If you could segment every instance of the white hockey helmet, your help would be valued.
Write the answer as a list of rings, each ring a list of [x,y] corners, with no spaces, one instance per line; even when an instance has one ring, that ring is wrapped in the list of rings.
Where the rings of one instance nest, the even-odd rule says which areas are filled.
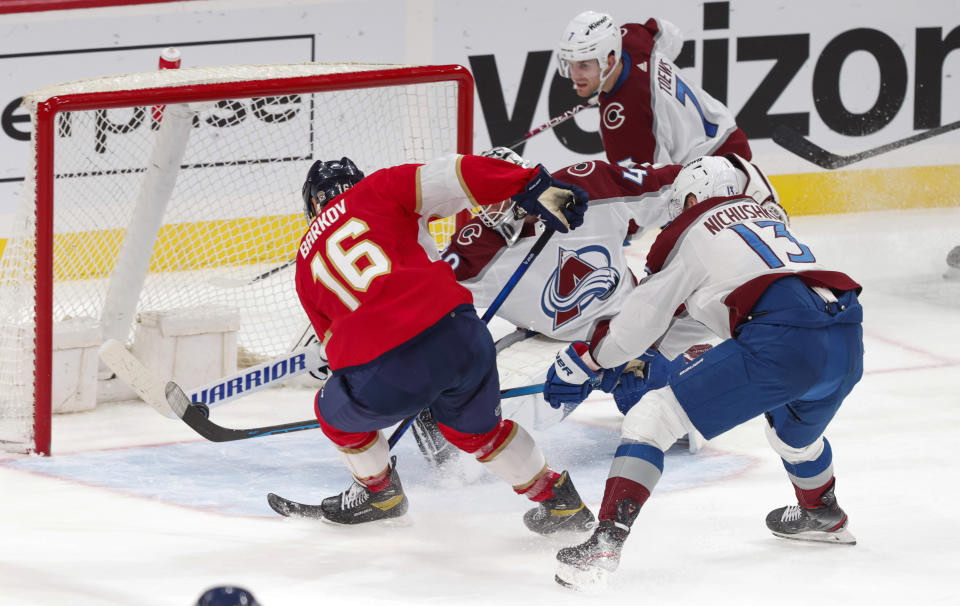
[[[586,11],[575,16],[566,27],[561,38],[557,52],[560,76],[571,79],[570,62],[597,60],[601,70],[600,84],[598,90],[602,89],[605,82],[615,69],[620,60],[622,47],[620,28],[609,14]],[[612,53],[615,59],[613,67],[607,68],[607,58]]]
[[[747,183],[747,175],[738,169],[727,158],[715,156],[705,156],[692,160],[683,166],[673,183],[673,191],[669,204],[669,216],[672,221],[683,212],[686,199],[693,193],[698,203],[709,198],[734,196],[742,193]]]
[[[484,225],[498,232],[505,239],[507,246],[511,246],[518,240],[527,213],[509,198],[498,203],[478,207],[476,213]],[[510,148],[499,146],[482,152],[478,155],[507,161],[525,168],[529,168],[531,164]]]

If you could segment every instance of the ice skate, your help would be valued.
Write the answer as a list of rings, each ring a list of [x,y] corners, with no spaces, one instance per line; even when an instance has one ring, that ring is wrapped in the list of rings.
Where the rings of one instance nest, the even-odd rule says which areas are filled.
[[[563,471],[552,487],[554,496],[539,503],[537,507],[526,512],[524,516],[524,522],[528,529],[539,534],[547,535],[559,532],[583,532],[595,527],[595,517],[585,505],[577,492],[570,479],[567,471]]]
[[[617,569],[623,544],[629,533],[629,529],[616,524],[614,520],[602,520],[598,525],[592,536],[580,545],[560,549],[557,554],[558,565],[555,577],[557,583],[568,588],[585,591],[594,591],[603,588],[606,584],[608,575]]]
[[[766,525],[775,536],[789,539],[810,541],[856,545],[856,539],[847,529],[848,517],[837,503],[832,485],[820,498],[822,505],[815,508],[808,508],[797,505],[778,508],[770,512],[766,518]]]
[[[390,484],[382,490],[377,492],[370,491],[365,485],[356,481],[344,492],[323,500],[320,507],[325,521],[341,524],[357,524],[400,517],[405,514],[408,508],[408,501],[405,495],[396,470],[396,456],[390,460]]]

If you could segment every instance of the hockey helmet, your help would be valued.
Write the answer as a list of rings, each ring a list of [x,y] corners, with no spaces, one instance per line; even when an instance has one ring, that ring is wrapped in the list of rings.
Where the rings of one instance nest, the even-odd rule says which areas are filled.
[[[316,217],[318,210],[323,208],[329,201],[341,194],[364,178],[364,174],[348,157],[344,157],[339,160],[317,161],[310,167],[306,180],[303,185],[302,193],[306,215],[309,221]]]
[[[620,28],[609,14],[586,11],[574,17],[566,27],[559,43],[557,53],[559,64],[558,72],[565,78],[571,78],[570,63],[583,61],[596,60],[600,66],[601,72],[599,89],[603,87],[604,83],[614,70],[621,57],[622,45]],[[607,67],[607,56],[614,54],[615,61],[613,67]]]
[[[508,246],[513,245],[519,237],[527,213],[512,200],[509,198],[498,203],[478,207],[476,213],[484,225],[498,232],[505,240]],[[529,168],[531,164],[510,148],[499,146],[480,153],[479,155],[507,161],[525,168]]]
[[[668,210],[670,219],[673,220],[683,212],[685,203],[689,195],[694,195],[698,203],[709,198],[733,196],[742,193],[747,182],[747,175],[736,169],[730,161],[723,157],[705,156],[693,160],[684,165],[675,178]]]

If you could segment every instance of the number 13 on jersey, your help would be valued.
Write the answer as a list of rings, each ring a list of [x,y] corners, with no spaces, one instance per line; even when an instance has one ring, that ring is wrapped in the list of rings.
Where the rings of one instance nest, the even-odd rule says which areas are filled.
[[[730,227],[734,232],[738,234],[755,253],[772,269],[783,267],[785,263],[769,244],[765,242],[761,235],[751,229],[745,224],[737,224]],[[817,262],[809,247],[796,240],[783,223],[775,221],[755,221],[755,225],[760,228],[773,228],[774,239],[784,238],[797,247],[798,252],[785,251],[786,260],[795,263],[812,263]]]
[[[314,280],[320,283],[333,293],[351,311],[356,309],[360,303],[354,293],[365,292],[376,277],[391,272],[391,261],[380,247],[370,240],[362,239],[345,249],[342,243],[348,238],[357,239],[369,229],[365,221],[352,217],[328,237],[325,250],[326,260],[319,252],[311,258],[310,267]]]

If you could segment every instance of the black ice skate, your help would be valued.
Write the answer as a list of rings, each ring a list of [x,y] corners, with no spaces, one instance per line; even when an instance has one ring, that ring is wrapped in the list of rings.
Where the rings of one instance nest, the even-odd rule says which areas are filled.
[[[411,426],[416,442],[421,452],[429,464],[435,468],[439,468],[457,457],[459,450],[445,439],[440,431],[437,423],[429,409],[425,409],[416,417]]]
[[[595,527],[595,517],[585,505],[577,492],[570,479],[567,471],[563,471],[553,485],[553,497],[540,502],[537,507],[526,512],[524,516],[524,523],[531,531],[544,535],[552,534],[560,531],[567,532],[583,532]]]
[[[557,554],[558,566],[554,581],[561,585],[573,589],[587,591],[601,589],[606,583],[607,575],[616,570],[619,564],[622,547],[630,531],[630,527],[639,513],[640,507],[636,502],[630,499],[624,499],[617,503],[615,520],[601,520],[592,536],[582,544],[561,549]]]
[[[342,524],[357,524],[400,517],[405,514],[408,508],[408,501],[405,495],[396,470],[396,456],[390,460],[390,485],[378,492],[372,492],[364,485],[356,481],[343,493],[323,500],[320,506],[323,513],[323,519],[330,522]]]
[[[822,505],[812,509],[796,505],[778,508],[770,512],[766,518],[766,524],[775,536],[789,539],[822,542],[829,542],[854,545],[857,539],[847,530],[848,515],[837,505],[833,485],[820,497]]]

